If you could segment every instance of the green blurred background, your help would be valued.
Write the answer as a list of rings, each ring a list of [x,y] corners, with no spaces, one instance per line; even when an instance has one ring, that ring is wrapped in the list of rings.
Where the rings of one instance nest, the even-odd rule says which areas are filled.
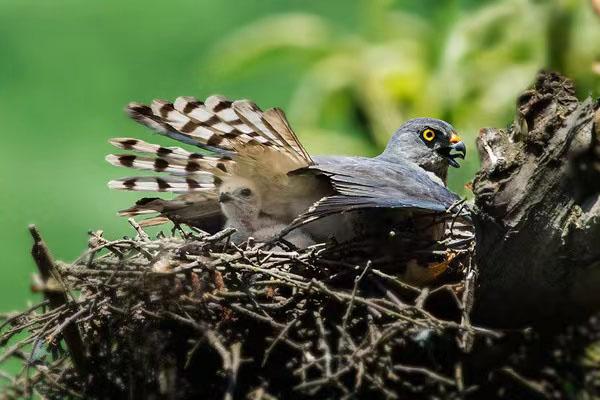
[[[478,163],[473,143],[479,127],[511,124],[516,94],[531,83],[539,68],[558,69],[576,80],[581,96],[600,93],[600,19],[588,0],[515,0],[495,1],[423,0],[415,1],[363,0],[257,0],[227,1],[173,0],[166,2],[100,0],[0,0],[0,269],[0,312],[23,307],[29,298],[30,275],[34,268],[29,256],[30,239],[26,229],[29,223],[37,223],[57,258],[72,260],[86,247],[88,229],[103,229],[108,238],[133,233],[126,221],[116,216],[116,211],[128,206],[140,195],[108,191],[105,181],[128,173],[105,164],[103,157],[112,150],[106,140],[116,135],[154,139],[148,131],[127,120],[122,110],[127,102],[190,95],[202,98],[215,92],[234,98],[253,98],[261,107],[283,106],[300,137],[312,153],[375,155],[402,120],[419,115],[447,118],[466,138],[471,150],[462,169],[451,171],[451,187],[465,196],[464,184],[472,178]]]

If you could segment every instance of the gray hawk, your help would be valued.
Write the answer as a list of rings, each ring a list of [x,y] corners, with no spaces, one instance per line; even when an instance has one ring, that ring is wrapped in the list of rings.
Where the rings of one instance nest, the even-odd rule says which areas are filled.
[[[174,199],[145,198],[119,214],[127,216],[156,213],[161,215],[141,222],[144,226],[170,220],[213,232],[226,225],[233,226],[242,233],[240,240],[259,232],[268,232],[268,236],[284,235],[299,229],[303,230],[298,241],[304,245],[308,236],[316,242],[333,238],[340,242],[371,233],[375,230],[387,233],[399,227],[410,227],[410,231],[425,239],[436,239],[441,236],[439,218],[460,199],[445,187],[448,166],[459,167],[456,158],[465,158],[466,148],[451,125],[443,121],[430,118],[416,118],[405,123],[394,133],[383,153],[376,157],[310,156],[299,141],[281,109],[275,108],[263,111],[250,100],[232,101],[221,96],[210,96],[203,102],[191,97],[179,97],[173,103],[155,99],[150,106],[132,102],[126,109],[131,118],[160,134],[200,148],[202,152],[191,152],[179,147],[164,147],[132,138],[115,138],[109,142],[118,148],[142,154],[110,154],[106,160],[113,165],[165,173],[162,177],[128,177],[110,181],[108,186],[114,189],[178,193]]]

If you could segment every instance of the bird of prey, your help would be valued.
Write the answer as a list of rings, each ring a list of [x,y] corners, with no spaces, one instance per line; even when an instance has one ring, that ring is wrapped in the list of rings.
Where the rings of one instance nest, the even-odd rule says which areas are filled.
[[[149,107],[135,102],[128,105],[127,112],[133,119],[160,134],[201,149],[197,152],[190,152],[179,147],[165,147],[130,138],[111,139],[111,143],[118,148],[143,154],[108,155],[107,160],[113,165],[165,173],[162,177],[129,177],[110,181],[108,186],[115,189],[179,193],[173,200],[146,198],[120,214],[128,216],[159,212],[160,218],[150,219],[149,224],[166,219],[211,231],[217,230],[228,223],[243,230],[251,210],[254,225],[247,234],[253,234],[269,225],[269,233],[286,226],[283,234],[301,226],[312,239],[319,241],[332,237],[345,239],[379,226],[382,221],[405,225],[417,215],[427,216],[411,226],[425,232],[424,237],[436,235],[432,216],[444,214],[459,198],[445,187],[448,166],[459,167],[456,159],[465,157],[465,146],[451,125],[443,121],[430,118],[419,118],[408,121],[395,132],[383,153],[374,158],[333,156],[311,157],[299,141],[282,111],[276,108],[263,111],[250,100],[231,101],[221,96],[210,96],[203,102],[191,97],[179,97],[173,103],[155,99]],[[245,201],[242,197],[249,192],[255,200],[254,205],[239,208]],[[234,194],[238,200],[228,206],[227,198]],[[390,210],[397,210],[390,221]]]

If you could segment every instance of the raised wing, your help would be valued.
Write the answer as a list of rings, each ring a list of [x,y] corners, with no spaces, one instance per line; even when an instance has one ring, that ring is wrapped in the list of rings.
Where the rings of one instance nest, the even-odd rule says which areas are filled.
[[[113,165],[168,174],[160,177],[128,177],[109,182],[109,187],[116,189],[184,193],[211,193],[214,203],[220,182],[239,176],[252,180],[260,191],[265,209],[284,220],[290,221],[296,216],[289,207],[299,195],[298,188],[290,184],[288,172],[314,164],[312,160],[292,130],[283,112],[275,108],[263,112],[256,104],[247,100],[232,101],[221,96],[210,96],[203,102],[191,97],[179,97],[172,103],[162,100],[155,100],[148,106],[137,103],[128,104],[127,112],[135,120],[161,134],[184,143],[202,148],[214,154],[191,152],[179,147],[165,147],[130,138],[111,139],[111,144],[118,148],[142,154],[119,154],[106,156],[107,161]],[[161,212],[162,202],[142,203],[141,212],[151,206],[153,210]],[[219,205],[204,201],[204,205],[214,210]],[[185,203],[186,209],[198,210]],[[133,206],[132,211],[138,211],[140,207]]]
[[[135,120],[159,133],[185,143],[190,144],[222,154],[237,153],[249,144],[267,148],[272,147],[280,151],[288,153],[289,157],[297,160],[297,164],[311,165],[312,161],[292,130],[283,112],[279,109],[271,109],[264,112],[254,103],[248,100],[232,101],[222,96],[209,96],[204,102],[193,97],[181,96],[172,103],[162,100],[153,100],[150,106],[131,102],[127,107],[128,114]]]

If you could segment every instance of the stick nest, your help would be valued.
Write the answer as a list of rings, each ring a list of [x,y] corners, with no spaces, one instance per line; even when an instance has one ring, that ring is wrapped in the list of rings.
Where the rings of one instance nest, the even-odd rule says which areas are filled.
[[[318,245],[299,251],[280,242],[275,250],[251,241],[238,246],[231,243],[229,229],[212,236],[192,231],[152,239],[131,220],[137,236],[110,241],[97,232],[90,235],[89,249],[73,263],[54,262],[35,227],[31,229],[36,243],[32,252],[42,274],[35,286],[47,299],[22,313],[5,316],[1,337],[6,349],[0,360],[18,359],[19,370],[15,376],[5,376],[10,383],[5,390],[7,399],[37,394],[47,398],[265,398],[352,398],[370,396],[377,398],[411,398],[423,394],[446,397],[465,391],[460,360],[477,337],[494,337],[496,333],[471,326],[469,316],[476,272],[471,264],[471,242],[464,240],[443,280],[435,287],[419,288],[404,283],[389,265],[362,257],[359,244]]]

